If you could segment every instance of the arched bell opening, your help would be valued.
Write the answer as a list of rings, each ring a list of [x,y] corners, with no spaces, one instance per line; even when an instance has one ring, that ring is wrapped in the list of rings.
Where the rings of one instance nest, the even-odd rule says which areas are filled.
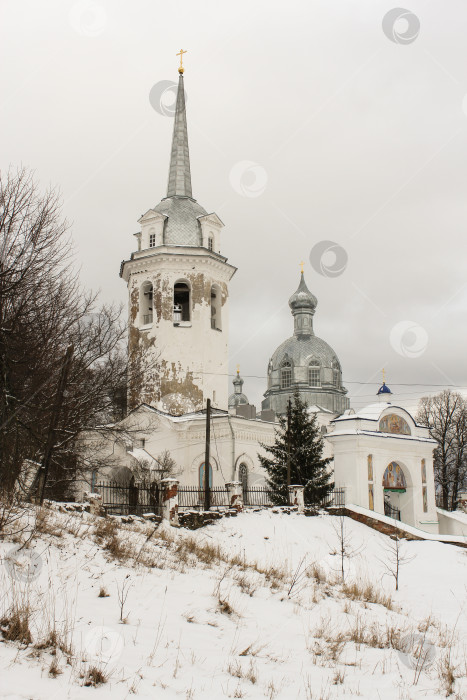
[[[191,291],[189,285],[184,281],[179,280],[174,285],[174,309],[173,322],[175,326],[185,322],[191,322]]]
[[[222,303],[221,292],[220,288],[216,285],[212,285],[211,290],[211,329],[222,330]]]
[[[151,282],[147,281],[148,282],[144,282],[140,289],[140,325],[147,325],[152,324],[153,320],[153,286]]]

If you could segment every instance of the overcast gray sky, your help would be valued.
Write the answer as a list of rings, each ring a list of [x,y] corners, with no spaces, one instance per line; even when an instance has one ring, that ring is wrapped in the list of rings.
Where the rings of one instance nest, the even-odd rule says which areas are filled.
[[[188,49],[184,59],[193,195],[209,211],[215,211],[224,222],[222,251],[238,269],[230,288],[230,340],[231,372],[239,362],[246,379],[244,389],[251,401],[260,404],[268,358],[294,328],[287,303],[299,280],[299,261],[304,259],[307,284],[319,299],[314,330],[337,351],[354,408],[372,401],[384,365],[389,383],[401,405],[412,406],[420,394],[447,384],[466,386],[467,304],[466,250],[467,208],[467,6],[464,0],[411,0],[405,7],[411,14],[382,21],[395,4],[378,0],[332,0],[231,2],[183,0],[177,2],[129,1],[0,0],[1,96],[0,100],[1,166],[24,164],[34,169],[41,184],[59,184],[72,230],[84,285],[102,290],[102,300],[126,301],[126,286],[118,276],[120,261],[132,253],[138,217],[166,194],[172,119],[157,112],[149,102],[150,89],[162,80],[177,81],[177,51]],[[313,248],[323,240],[335,243],[334,253]]]

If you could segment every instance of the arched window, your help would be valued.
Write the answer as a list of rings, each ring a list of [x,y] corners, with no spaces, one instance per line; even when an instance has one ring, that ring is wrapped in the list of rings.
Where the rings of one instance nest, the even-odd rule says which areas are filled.
[[[177,281],[174,286],[174,325],[178,325],[181,322],[191,322],[191,309],[190,288],[185,282]]]
[[[335,359],[332,363],[333,375],[333,384],[335,388],[340,388],[341,384],[341,369],[338,361]]]
[[[213,285],[211,288],[211,329],[222,330],[222,304],[221,291],[217,285]]]
[[[200,489],[204,489],[204,485],[205,473],[204,474],[205,463],[202,463],[199,468],[199,485]],[[209,465],[209,486],[211,489],[212,485],[212,467],[213,466]]]
[[[316,360],[312,360],[309,365],[308,372],[308,381],[309,385],[313,387],[317,387],[321,386],[321,382],[320,363]]]
[[[290,361],[287,360],[282,363],[281,370],[281,387],[282,389],[291,387],[292,381],[292,367]]]
[[[140,323],[143,325],[147,325],[152,324],[153,320],[153,286],[151,282],[147,281],[142,286],[140,292]]]

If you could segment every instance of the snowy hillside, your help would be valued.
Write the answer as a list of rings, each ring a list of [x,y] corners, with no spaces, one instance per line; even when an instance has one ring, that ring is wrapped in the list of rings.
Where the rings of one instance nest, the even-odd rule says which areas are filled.
[[[1,589],[0,697],[12,699],[90,698],[118,700],[134,696],[142,698],[254,698],[319,700],[356,697],[381,700],[452,697],[467,698],[467,609],[466,605],[467,551],[458,547],[428,542],[405,542],[401,554],[408,559],[400,569],[400,591],[395,591],[394,579],[384,573],[391,562],[390,539],[353,521],[345,519],[345,534],[352,557],[344,559],[346,586],[340,580],[339,518],[327,515],[316,517],[258,512],[221,520],[196,532],[139,522],[123,525],[112,520],[45,510],[38,515],[37,533],[26,550],[16,553],[20,542],[1,541],[0,585]]]

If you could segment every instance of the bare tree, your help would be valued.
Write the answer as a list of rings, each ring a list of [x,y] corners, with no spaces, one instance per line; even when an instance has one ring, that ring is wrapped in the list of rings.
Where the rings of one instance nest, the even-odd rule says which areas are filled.
[[[414,559],[416,555],[411,555],[407,554],[403,545],[403,542],[400,536],[400,533],[397,529],[394,534],[389,536],[389,540],[384,546],[385,554],[384,558],[379,558],[385,570],[385,574],[390,576],[394,579],[396,592],[399,588],[400,568]]]
[[[82,291],[72,265],[72,252],[67,223],[62,218],[59,196],[53,189],[41,194],[31,173],[23,169],[0,176],[0,480],[4,487],[11,490],[27,460],[40,463],[46,449],[51,448],[50,469],[46,492],[48,496],[65,497],[77,473],[88,466],[80,448],[82,432],[92,429],[108,434],[125,412],[126,385],[136,363],[129,362],[126,346],[127,327],[121,319],[121,308],[111,305],[98,306],[97,294]],[[66,349],[71,343],[74,349],[56,420],[50,420],[57,408],[55,397]]]
[[[417,416],[417,422],[429,428],[431,437],[439,444],[434,452],[434,462],[435,480],[441,495],[442,507],[447,510],[456,510],[458,503],[458,496],[460,491],[467,486],[467,402],[459,393],[445,390],[435,396],[425,397],[421,399]]]
[[[333,522],[333,527],[337,537],[338,542],[338,546],[332,549],[330,553],[332,555],[338,555],[339,559],[339,566],[342,583],[345,583],[345,561],[349,560],[357,555],[361,552],[362,547],[353,547],[351,536],[346,526],[347,523],[345,515],[338,515],[336,521]]]

